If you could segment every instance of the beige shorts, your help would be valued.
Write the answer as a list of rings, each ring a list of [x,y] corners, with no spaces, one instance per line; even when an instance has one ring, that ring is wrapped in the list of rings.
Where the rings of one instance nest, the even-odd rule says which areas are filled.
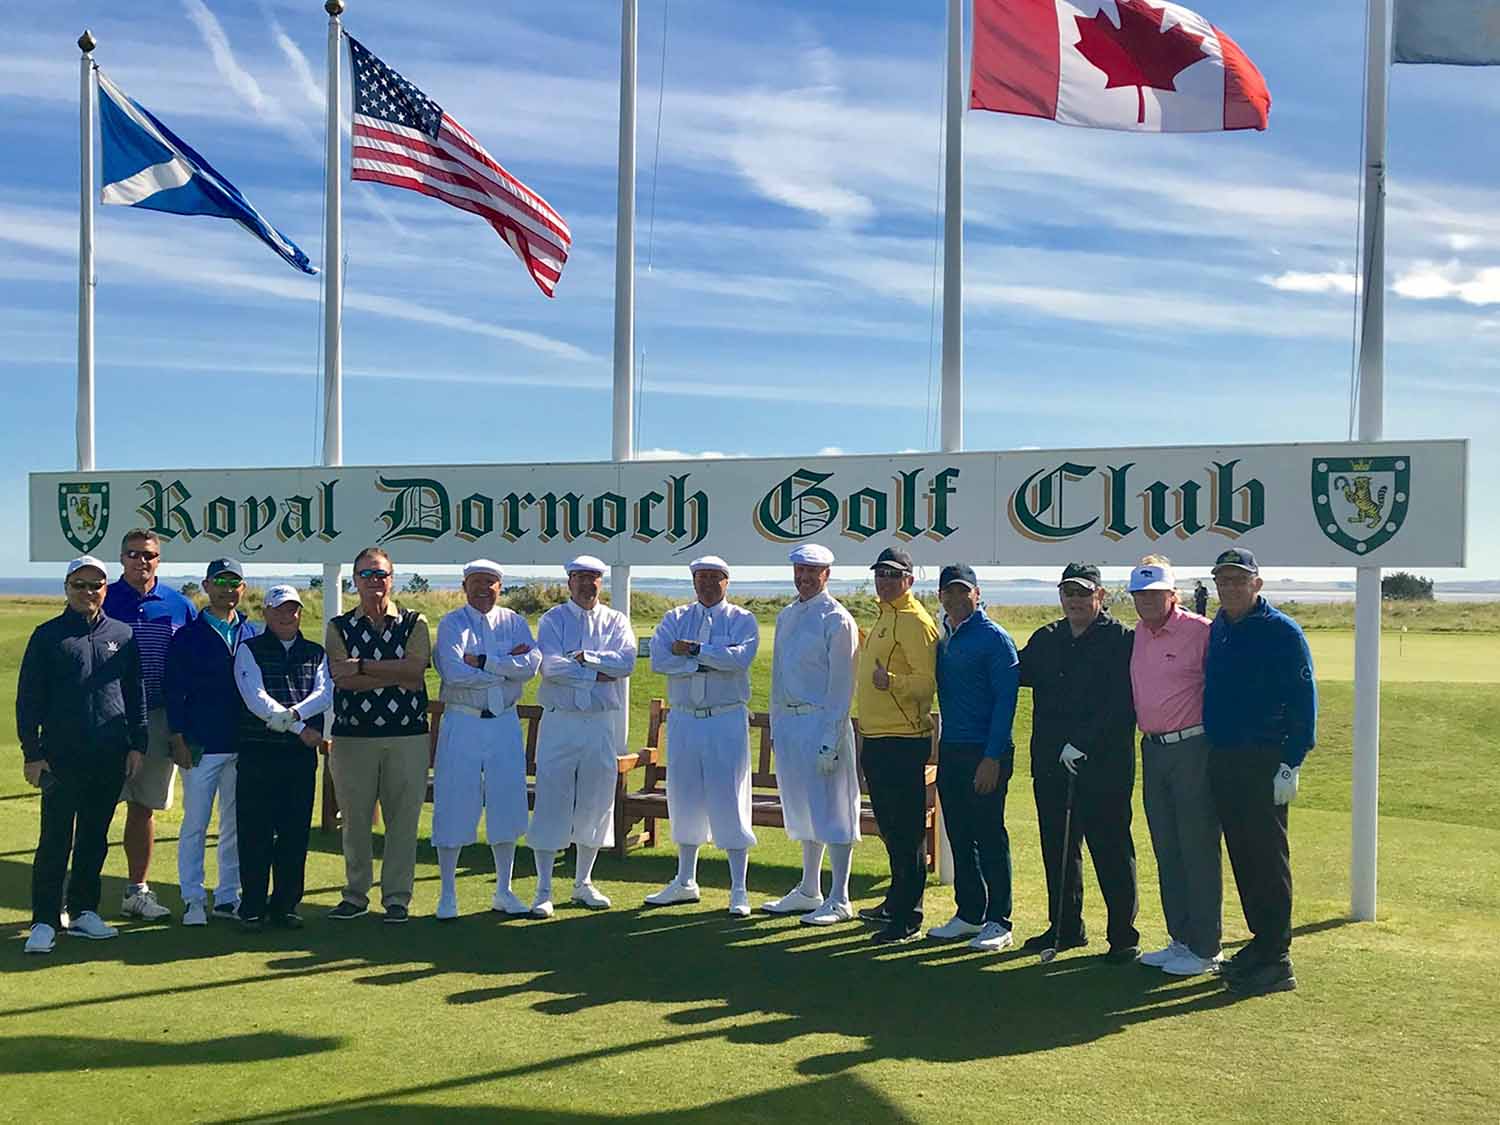
[[[170,756],[169,733],[165,708],[159,708],[148,713],[148,743],[145,758],[134,776],[126,779],[121,794],[121,800],[156,810],[166,810],[172,806],[176,768]]]

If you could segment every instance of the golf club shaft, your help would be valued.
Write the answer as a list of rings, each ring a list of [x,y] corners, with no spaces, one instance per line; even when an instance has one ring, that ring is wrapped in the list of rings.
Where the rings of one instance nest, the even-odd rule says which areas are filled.
[[[1070,772],[1067,791],[1064,828],[1058,864],[1057,888],[1052,919],[1052,928],[1053,944],[1049,952],[1055,955],[1060,943],[1061,909],[1065,893],[1065,883],[1068,866],[1069,849],[1071,833],[1071,819],[1074,801],[1076,782],[1076,775]]]

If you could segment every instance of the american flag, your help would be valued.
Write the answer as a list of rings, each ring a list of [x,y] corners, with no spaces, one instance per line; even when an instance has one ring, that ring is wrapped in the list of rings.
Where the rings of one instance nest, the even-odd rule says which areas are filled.
[[[484,148],[434,101],[350,36],[353,80],[352,179],[373,181],[421,192],[484,218],[518,255],[544,294],[552,298],[572,240],[567,223],[540,197],[506,171]]]

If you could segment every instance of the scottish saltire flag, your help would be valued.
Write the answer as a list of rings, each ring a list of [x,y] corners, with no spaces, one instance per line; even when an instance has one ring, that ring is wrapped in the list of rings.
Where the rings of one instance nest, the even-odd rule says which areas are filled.
[[[204,215],[232,219],[265,243],[291,265],[309,275],[318,273],[302,250],[266,220],[232,183],[139,103],[98,71],[103,173],[102,202],[186,215]]]
[[[1396,0],[1393,35],[1393,61],[1399,63],[1425,63],[1467,65],[1500,65],[1500,0]]]

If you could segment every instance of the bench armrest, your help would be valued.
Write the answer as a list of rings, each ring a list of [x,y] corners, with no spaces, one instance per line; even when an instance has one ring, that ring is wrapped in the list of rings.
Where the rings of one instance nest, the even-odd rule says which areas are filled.
[[[623,775],[649,764],[654,766],[658,761],[658,751],[651,747],[646,747],[638,751],[624,754],[617,755],[617,767],[618,773]]]

